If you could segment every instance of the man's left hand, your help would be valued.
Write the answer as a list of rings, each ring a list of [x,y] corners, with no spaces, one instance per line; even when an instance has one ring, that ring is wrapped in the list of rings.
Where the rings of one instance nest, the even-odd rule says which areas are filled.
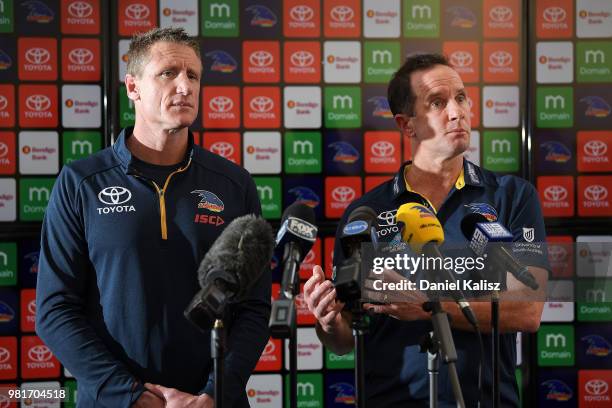
[[[165,406],[168,408],[214,408],[214,399],[207,394],[203,394],[198,396],[183,392],[173,388],[169,388],[155,384],[146,383],[145,386],[148,390],[154,393],[165,400]]]

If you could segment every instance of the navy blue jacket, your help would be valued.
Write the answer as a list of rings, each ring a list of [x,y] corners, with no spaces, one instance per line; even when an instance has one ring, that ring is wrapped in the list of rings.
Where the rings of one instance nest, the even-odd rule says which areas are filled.
[[[440,249],[446,254],[445,250],[467,247],[468,241],[460,230],[461,221],[467,214],[478,213],[503,224],[514,236],[514,241],[526,242],[524,228],[533,229],[533,243],[527,250],[515,255],[523,264],[549,269],[545,248],[545,227],[536,190],[529,182],[514,176],[501,176],[485,170],[464,159],[464,171],[439,209],[434,210],[444,229],[445,244]],[[427,368],[427,354],[419,353],[419,343],[422,336],[432,330],[431,321],[402,321],[383,315],[376,315],[371,317],[369,331],[365,339],[366,398],[369,406],[390,408],[416,406],[427,406],[429,392]],[[404,164],[394,178],[382,184],[352,203],[345,212],[338,226],[334,256],[334,265],[340,265],[344,258],[340,244],[340,235],[350,213],[359,206],[370,206],[377,214],[377,235],[380,242],[401,242],[400,231],[395,215],[399,206],[409,202],[419,202],[430,207],[429,202],[419,194],[408,190],[404,181]],[[452,329],[454,340],[458,355],[457,369],[466,405],[474,408],[480,392],[478,388],[478,365],[481,353],[475,333]],[[516,333],[505,333],[500,336],[500,382],[501,406],[506,407],[517,407],[519,403],[515,372],[516,364]],[[442,408],[456,407],[446,364],[441,364],[439,378],[439,403]],[[483,363],[483,385],[486,390],[490,390],[492,381],[491,336],[484,333],[485,359]],[[491,406],[490,391],[488,398],[481,403],[483,407]]]
[[[64,166],[54,187],[43,223],[37,291],[37,333],[78,381],[78,407],[128,407],[142,394],[144,382],[156,383],[194,394],[203,393],[214,395],[209,332],[202,333],[183,317],[183,311],[199,288],[197,273],[199,263],[223,229],[233,218],[250,213],[260,214],[260,205],[255,185],[247,171],[234,164],[195,145],[190,134],[188,154],[182,166],[169,177],[165,186],[159,186],[137,174],[131,163],[132,157],[125,143],[132,129],[125,129],[115,144],[86,159]],[[246,301],[228,308],[225,320],[229,333],[224,386],[227,406],[249,406],[244,387],[268,339],[271,278],[270,273],[264,273],[251,290]]]

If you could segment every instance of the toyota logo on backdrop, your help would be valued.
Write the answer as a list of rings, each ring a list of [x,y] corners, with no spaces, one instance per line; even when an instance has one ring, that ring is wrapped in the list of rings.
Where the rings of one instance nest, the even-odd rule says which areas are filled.
[[[585,383],[585,390],[588,394],[593,395],[600,395],[605,394],[608,390],[608,384],[604,380],[598,379],[592,379]]]
[[[78,18],[85,18],[90,16],[93,12],[93,7],[89,4],[85,2],[81,1],[76,1],[69,4],[68,9],[69,14],[73,17]]]
[[[103,203],[109,205],[119,205],[125,203],[131,199],[131,192],[127,188],[119,186],[111,186],[113,187],[108,187],[100,191],[98,195],[98,199]]]
[[[267,343],[262,354],[263,355],[269,355],[273,354],[276,348],[276,347],[274,343],[270,338]]]
[[[591,156],[597,157],[606,154],[607,150],[607,145],[605,142],[598,140],[591,140],[584,144],[583,149],[586,155]]]
[[[457,67],[465,67],[471,65],[473,61],[473,57],[472,57],[471,53],[464,51],[454,51],[450,56],[450,60],[451,64]]]
[[[47,63],[51,57],[50,53],[47,49],[35,47],[28,49],[25,53],[25,57],[28,62],[32,64],[39,65]]]
[[[215,153],[221,156],[226,158],[231,156],[234,152],[234,148],[233,145],[227,142],[220,141],[212,144],[210,147],[211,152]]]
[[[356,194],[353,188],[346,186],[338,186],[332,190],[331,195],[334,200],[343,203],[347,203],[351,201],[355,198]]]
[[[337,22],[347,22],[353,19],[354,15],[353,9],[347,6],[343,5],[339,5],[331,9],[330,15],[333,20]]]
[[[230,111],[233,107],[233,102],[231,98],[224,96],[216,96],[209,101],[209,107],[215,112],[220,113],[224,113]]]
[[[594,201],[602,201],[606,199],[608,195],[608,191],[604,186],[600,185],[592,185],[585,188],[584,192],[584,196],[587,200]]]
[[[135,20],[141,20],[145,19],[149,16],[150,12],[149,8],[145,4],[136,3],[128,6],[125,10],[125,16],[130,19]]]
[[[6,109],[8,105],[8,100],[4,95],[0,95],[0,111],[2,111]]]
[[[371,145],[371,151],[374,156],[379,157],[388,157],[392,156],[395,150],[393,144],[387,141],[377,141]]]
[[[558,185],[551,185],[544,190],[544,196],[547,200],[556,202],[561,201],[567,198],[568,193],[565,187]]]
[[[314,61],[314,57],[313,54],[307,51],[301,50],[302,51],[297,51],[290,55],[290,59],[291,63],[295,66],[300,67],[307,67],[312,65]]]
[[[25,102],[26,106],[29,110],[36,111],[44,111],[48,110],[51,106],[51,99],[44,95],[36,94],[28,97]]]
[[[257,96],[252,99],[251,100],[249,105],[252,110],[259,113],[265,113],[271,111],[274,107],[274,103],[272,99],[266,96]]]
[[[249,62],[253,65],[259,67],[265,67],[271,65],[273,62],[273,58],[272,54],[263,50],[259,50],[261,51],[256,51],[250,54],[249,58]]]
[[[492,20],[496,22],[507,22],[511,20],[513,15],[511,8],[504,6],[497,6],[490,9],[489,15]]]
[[[10,360],[11,355],[10,352],[7,348],[1,347],[0,348],[0,364],[3,364]]]
[[[36,302],[37,301],[33,300],[29,302],[27,306],[27,309],[30,314],[35,315],[36,313]]]
[[[548,250],[549,257],[551,261],[555,262],[559,262],[565,260],[567,256],[567,252],[562,246],[554,245],[549,245]]]
[[[9,149],[7,144],[2,142],[0,142],[0,158],[3,158],[8,155],[8,153]]]
[[[33,347],[28,351],[28,356],[30,360],[37,362],[43,362],[51,360],[52,354],[48,347],[44,345],[37,345]]]
[[[289,13],[291,18],[296,21],[305,22],[310,21],[314,17],[314,13],[313,9],[308,6],[304,5],[298,5],[291,8]]]
[[[551,23],[558,23],[566,20],[566,12],[563,8],[554,6],[544,9],[543,13],[543,17],[546,22]]]
[[[70,51],[68,56],[70,61],[74,64],[79,65],[83,65],[91,63],[94,57],[93,52],[88,49],[84,48],[77,48]]]
[[[504,67],[510,65],[512,62],[512,56],[509,52],[499,50],[494,52],[489,56],[489,62],[493,65],[499,67]]]

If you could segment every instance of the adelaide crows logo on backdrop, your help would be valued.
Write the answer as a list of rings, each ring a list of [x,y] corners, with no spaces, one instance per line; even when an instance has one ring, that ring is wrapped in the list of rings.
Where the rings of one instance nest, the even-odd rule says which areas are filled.
[[[205,57],[210,57],[213,61],[210,68],[211,71],[216,72],[227,74],[232,73],[237,69],[238,65],[235,59],[228,53],[222,50],[215,50],[209,52],[205,54]]]
[[[358,150],[354,146],[347,142],[343,141],[336,141],[338,142],[330,143],[328,147],[334,148],[336,152],[333,158],[333,162],[338,162],[350,164],[354,163],[358,160],[360,156]]]
[[[224,204],[222,200],[215,194],[209,191],[205,190],[195,190],[190,193],[197,194],[201,199],[198,204],[198,208],[202,208],[207,209],[214,212],[222,212],[224,209]]]

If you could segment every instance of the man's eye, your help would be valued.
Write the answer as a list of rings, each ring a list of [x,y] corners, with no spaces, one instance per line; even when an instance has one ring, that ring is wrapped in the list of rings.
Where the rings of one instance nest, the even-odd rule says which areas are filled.
[[[464,95],[458,95],[457,97],[457,101],[460,103],[468,102],[467,101],[467,97]]]
[[[432,107],[437,109],[443,107],[443,104],[441,100],[435,100],[431,102],[431,105]]]
[[[172,71],[166,70],[168,71],[163,71],[161,75],[162,77],[167,78],[171,77],[173,75]]]

